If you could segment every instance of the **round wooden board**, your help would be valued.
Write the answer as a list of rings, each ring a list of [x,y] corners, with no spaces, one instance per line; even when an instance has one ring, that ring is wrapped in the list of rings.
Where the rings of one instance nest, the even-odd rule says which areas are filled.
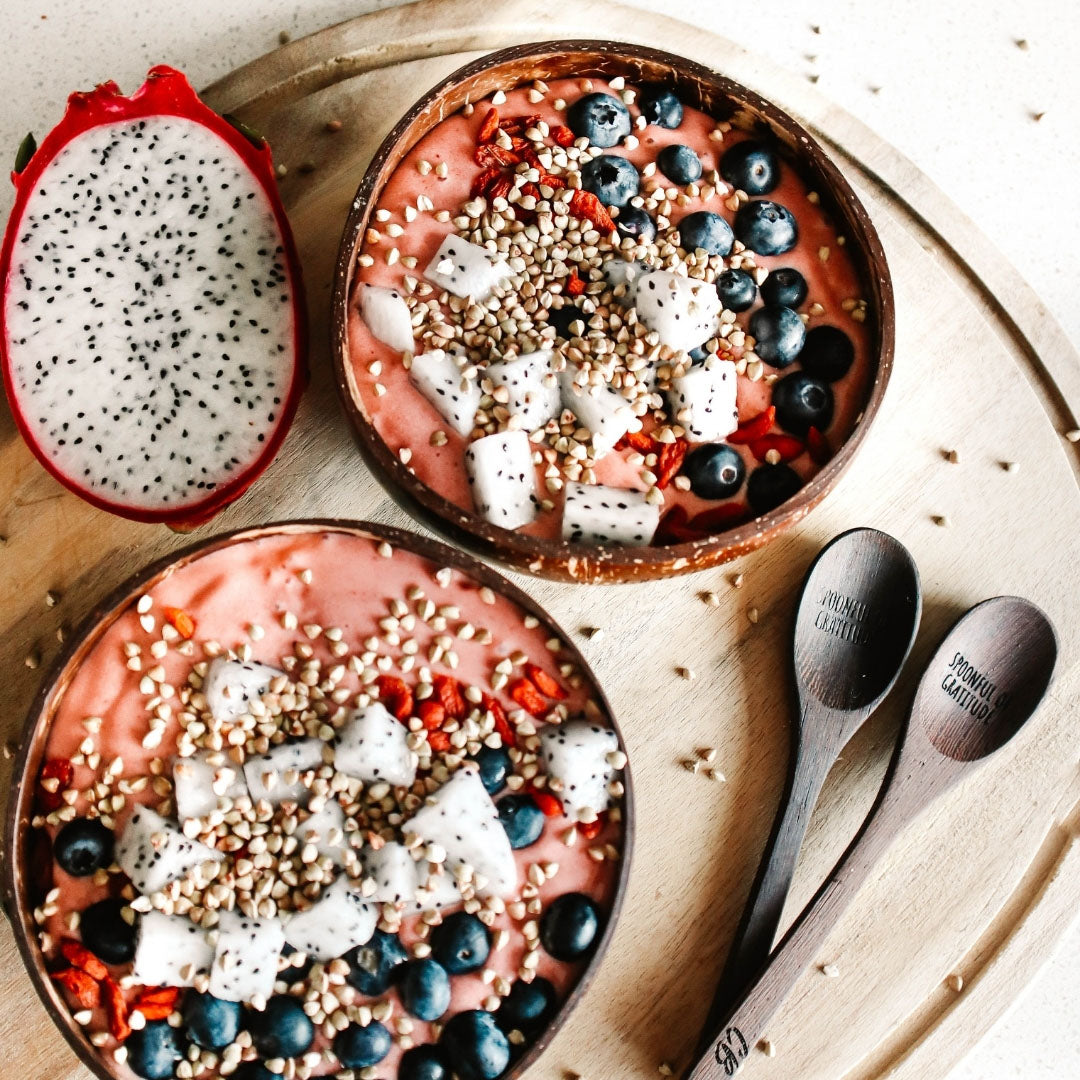
[[[664,582],[592,588],[526,580],[525,587],[568,629],[594,624],[606,632],[583,646],[623,725],[635,767],[639,828],[634,874],[613,946],[582,1006],[532,1072],[537,1076],[656,1076],[661,1061],[684,1067],[783,786],[788,741],[788,641],[792,604],[805,566],[829,536],[856,524],[894,532],[914,553],[926,590],[925,622],[908,671],[891,700],[852,743],[830,780],[811,830],[786,919],[801,909],[869,808],[919,668],[953,616],[985,595],[1015,591],[1043,605],[1058,626],[1062,657],[1055,689],[1028,732],[970,782],[928,812],[901,838],[818,959],[838,966],[841,978],[805,975],[769,1032],[777,1056],[755,1055],[751,1077],[941,1078],[992,1023],[1041,964],[1070,921],[1080,886],[1080,735],[1067,712],[1078,686],[1080,451],[1060,438],[1080,414],[1080,357],[1019,275],[911,163],[796,77],[692,26],[595,0],[560,6],[536,1],[425,0],[344,23],[279,49],[209,88],[208,101],[260,127],[291,172],[281,183],[306,267],[314,328],[313,383],[280,458],[249,494],[203,532],[295,516],[345,516],[409,524],[361,463],[333,391],[325,329],[332,266],[346,208],[371,153],[409,103],[442,76],[479,52],[540,38],[615,35],[683,53],[746,83],[802,118],[827,144],[869,208],[885,242],[897,291],[897,362],[891,390],[863,451],[834,493],[795,531],[727,569]],[[3,496],[0,621],[2,736],[14,741],[40,675],[23,660],[55,654],[57,627],[72,624],[131,571],[187,541],[162,529],[124,522],[94,511],[58,487],[24,449],[5,410],[0,416],[0,490]],[[52,1080],[86,1075],[35,1002],[6,924],[0,932],[0,1025],[7,1074]],[[677,762],[713,745],[726,784],[684,771]],[[952,971],[965,976],[959,996],[943,985]],[[720,593],[718,610],[700,602],[706,588]],[[345,122],[338,135],[322,130],[331,117]],[[679,680],[677,665],[694,668],[696,681]],[[942,459],[946,448],[959,449],[959,465]],[[746,576],[740,592],[728,585],[736,571]]]

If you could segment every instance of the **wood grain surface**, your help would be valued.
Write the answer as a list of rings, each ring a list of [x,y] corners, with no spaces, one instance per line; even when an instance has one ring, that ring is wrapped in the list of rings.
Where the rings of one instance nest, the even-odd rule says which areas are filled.
[[[581,587],[528,580],[524,586],[566,627],[601,626],[605,632],[582,645],[623,726],[634,767],[639,829],[634,875],[609,955],[582,1005],[529,1075],[654,1076],[661,1062],[684,1067],[719,973],[783,787],[789,746],[787,645],[798,583],[819,546],[839,531],[863,523],[891,531],[910,549],[921,571],[925,598],[923,630],[898,689],[850,745],[825,786],[783,920],[790,923],[829,871],[871,805],[919,666],[958,611],[995,592],[1027,595],[1046,610],[1060,631],[1058,682],[1034,722],[971,784],[960,784],[891,847],[816,959],[837,966],[838,979],[810,968],[768,1030],[776,1056],[755,1055],[746,1075],[756,1078],[940,1078],[1013,999],[1074,916],[1080,881],[1080,733],[1068,713],[1078,694],[1080,450],[1060,437],[1080,412],[1080,360],[1023,279],[913,165],[798,78],[696,28],[593,0],[557,7],[538,1],[426,0],[368,16],[293,43],[211,87],[209,101],[261,127],[290,171],[282,185],[305,263],[314,327],[325,326],[334,257],[349,201],[370,155],[396,120],[423,91],[479,52],[535,38],[615,35],[684,53],[777,100],[824,140],[869,209],[885,243],[897,294],[897,358],[893,381],[865,448],[834,492],[795,531],[725,570],[631,586]],[[5,411],[0,414],[0,534],[0,653],[3,738],[15,739],[42,672],[23,665],[55,654],[57,627],[72,623],[134,569],[187,542],[163,530],[108,518],[63,492],[24,450]],[[328,348],[315,329],[314,381],[281,456],[252,491],[206,532],[290,517],[335,515],[408,523],[362,466],[333,391]],[[86,1076],[35,1000],[6,925],[0,932],[2,1075],[63,1080]],[[724,784],[680,768],[697,747],[715,747]],[[958,995],[944,981],[954,971],[966,980]],[[718,609],[700,602],[704,589],[719,593]],[[323,130],[332,117],[345,125],[335,136]],[[676,666],[694,669],[694,681],[680,680]]]

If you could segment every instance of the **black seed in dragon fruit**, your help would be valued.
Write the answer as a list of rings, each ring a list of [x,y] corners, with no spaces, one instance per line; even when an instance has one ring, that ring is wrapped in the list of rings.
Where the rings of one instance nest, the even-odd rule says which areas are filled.
[[[736,365],[732,361],[712,358],[704,364],[690,368],[686,373],[671,380],[671,388],[668,393],[672,415],[694,441],[718,441],[735,431],[738,425]]]
[[[116,841],[115,856],[117,863],[130,879],[138,891],[144,894],[151,894],[162,890],[169,882],[179,879],[200,864],[210,861],[221,861],[224,857],[222,853],[184,835],[177,824],[165,818],[149,807],[137,805]]]
[[[599,814],[608,808],[611,802],[608,786],[616,771],[611,759],[619,750],[618,737],[614,731],[584,719],[574,719],[557,726],[547,726],[540,731],[542,760],[553,791],[562,803],[565,812],[572,816],[592,812]]]
[[[466,378],[453,356],[440,348],[413,357],[409,370],[410,380],[456,433],[462,436],[468,436],[475,425],[475,415],[480,405],[482,393],[478,380]]]
[[[435,255],[424,271],[424,275],[432,284],[460,298],[469,298],[476,302],[481,303],[489,298],[495,287],[510,277],[512,272],[507,263],[501,259],[492,260],[484,248],[451,234],[444,239]]]
[[[369,783],[383,781],[395,785],[411,785],[416,776],[417,756],[408,746],[409,730],[379,702],[355,710],[340,731],[334,749],[334,763],[338,771]]]
[[[512,530],[533,522],[538,511],[538,502],[535,494],[536,478],[532,445],[526,432],[522,430],[509,430],[481,438],[471,443],[465,451],[466,473],[475,507],[479,514],[493,524]]]
[[[183,915],[168,915],[156,910],[151,910],[139,916],[136,934],[136,948],[131,975],[136,982],[148,986],[187,987],[194,986],[197,979],[209,976],[215,951],[205,930]]]
[[[572,542],[637,546],[650,543],[659,522],[659,506],[650,504],[644,492],[601,485],[588,485],[570,481],[564,487],[565,497],[562,525],[562,538]]]
[[[278,959],[285,943],[284,932],[280,918],[272,917],[255,919],[235,911],[220,911],[218,924],[209,934],[215,949],[209,980],[209,993],[223,1000],[262,1004],[272,996],[278,968]]]

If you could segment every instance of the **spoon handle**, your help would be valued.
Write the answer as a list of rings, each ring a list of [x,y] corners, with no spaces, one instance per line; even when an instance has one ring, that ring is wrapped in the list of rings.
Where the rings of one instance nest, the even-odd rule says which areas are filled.
[[[894,799],[881,797],[862,828],[826,881],[739,1000],[722,1021],[712,1026],[702,1055],[683,1080],[717,1080],[737,1073],[765,1033],[769,1022],[779,1009],[801,975],[812,962],[831,931],[884,851],[912,814],[912,800],[902,797]]]

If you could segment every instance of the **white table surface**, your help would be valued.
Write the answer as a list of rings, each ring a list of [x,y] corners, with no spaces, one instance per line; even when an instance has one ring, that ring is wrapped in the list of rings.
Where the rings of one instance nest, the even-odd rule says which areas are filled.
[[[1080,342],[1080,143],[1080,63],[1080,18],[1073,0],[1028,0],[1023,5],[986,0],[904,0],[890,4],[861,0],[782,0],[737,4],[714,0],[628,0],[643,8],[687,18],[808,76],[818,76],[817,87],[907,154],[953,198],[1025,275],[1074,340]],[[152,63],[164,62],[182,68],[199,87],[276,46],[282,29],[296,37],[395,0],[141,0],[0,0],[0,102],[0,154],[7,162],[27,129],[41,134],[59,118],[67,93],[112,78],[132,90]],[[1074,928],[1056,954],[1008,1013],[952,1074],[951,1080],[1046,1080],[1080,1075],[1080,1030],[1074,998],[1080,990],[1080,934]],[[11,192],[0,191],[0,214],[7,215]]]

